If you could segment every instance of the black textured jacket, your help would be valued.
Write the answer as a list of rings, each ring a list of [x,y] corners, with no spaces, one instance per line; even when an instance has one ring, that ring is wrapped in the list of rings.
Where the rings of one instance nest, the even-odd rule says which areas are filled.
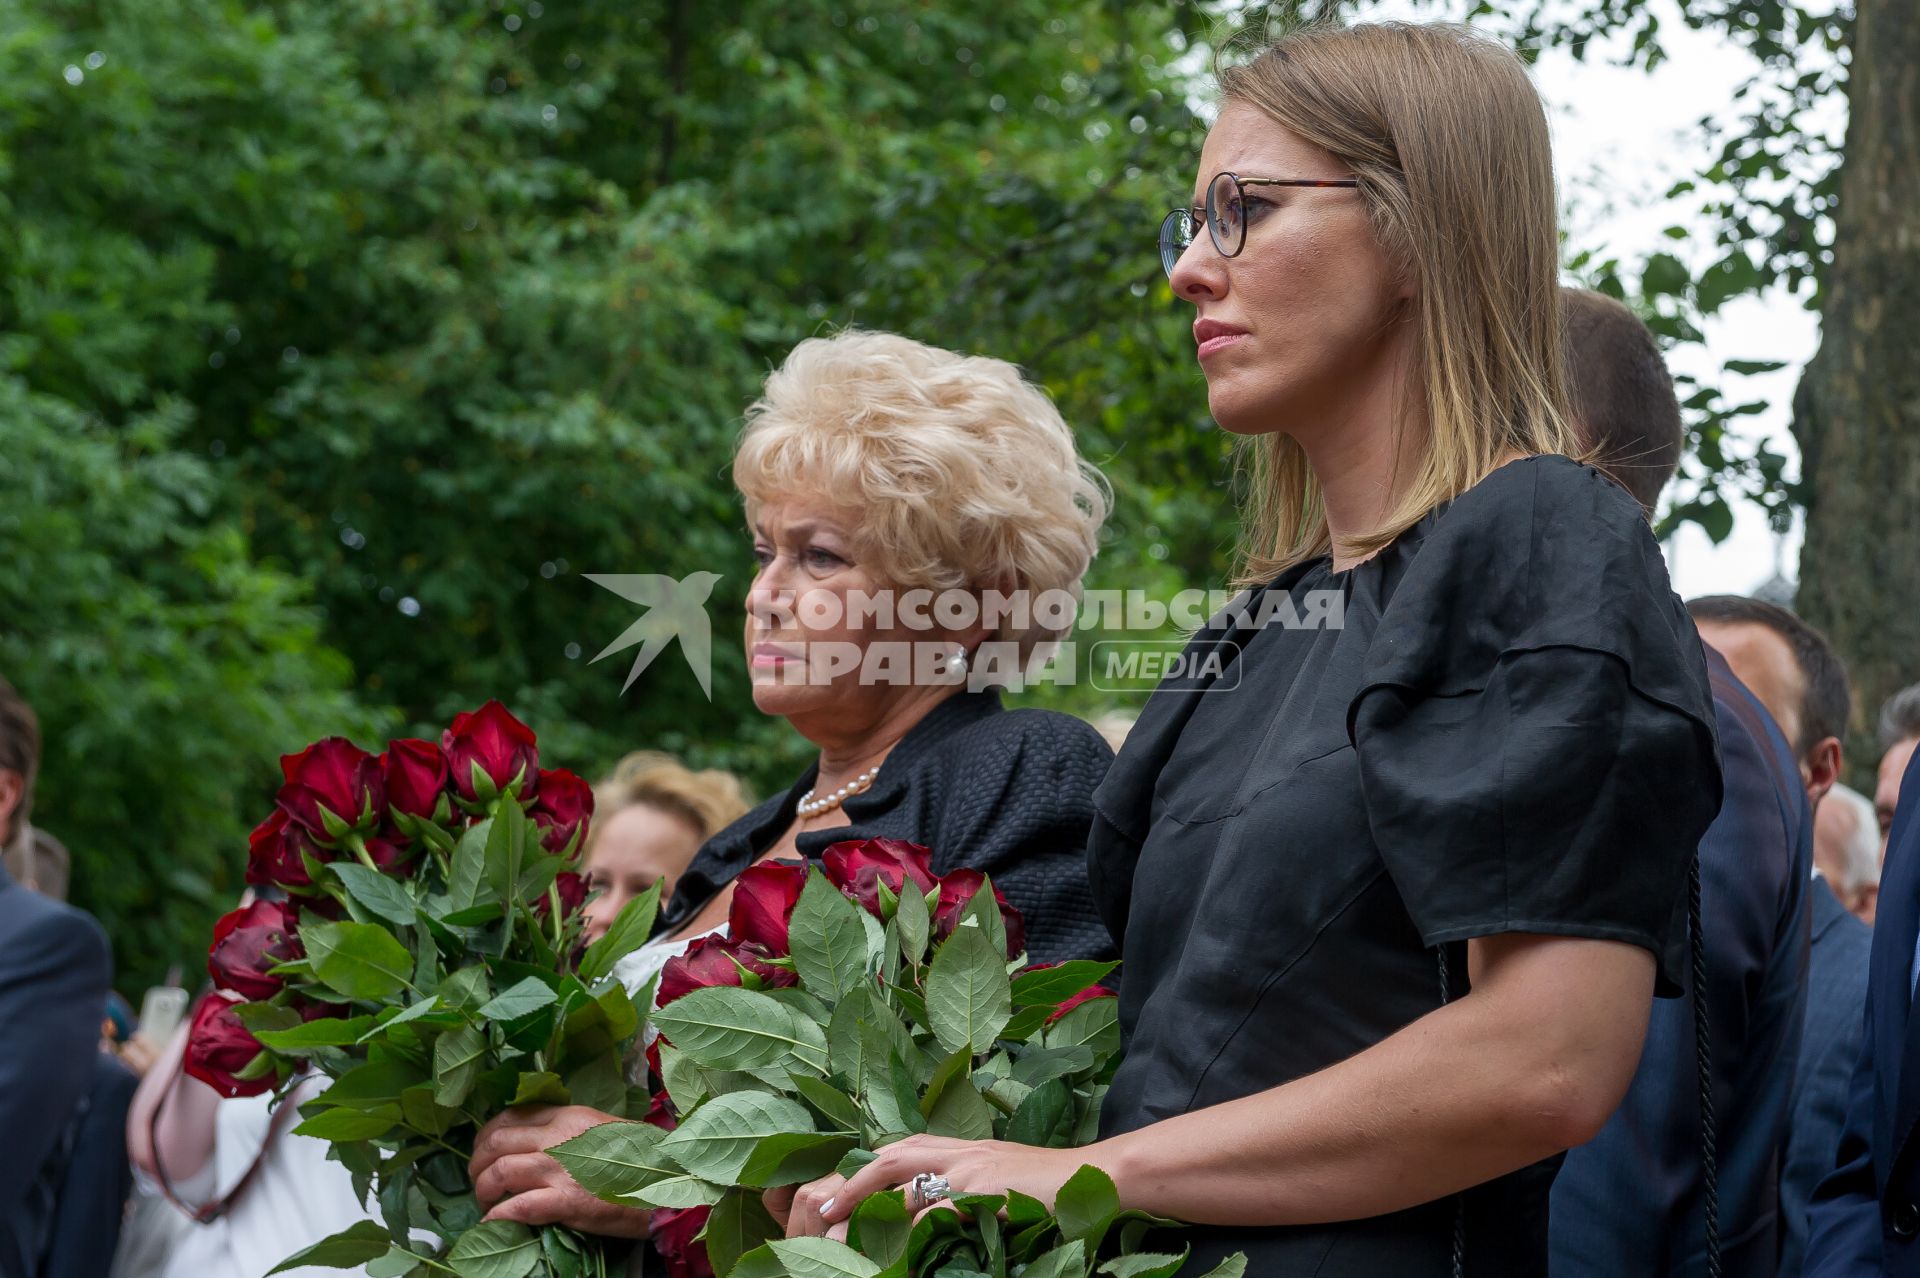
[[[836,841],[874,837],[899,837],[930,847],[936,874],[967,866],[983,871],[1025,917],[1031,962],[1114,956],[1115,945],[1095,909],[1089,888],[1085,848],[1092,815],[1091,797],[1113,758],[1109,747],[1090,724],[1046,709],[1005,709],[996,690],[957,693],[930,710],[890,752],[870,789],[843,802],[846,825],[800,833],[797,848],[812,861]],[[709,839],[680,879],[659,927],[668,932],[688,919],[759,856],[792,822],[799,799],[815,782],[816,763],[785,793],[768,800]]]

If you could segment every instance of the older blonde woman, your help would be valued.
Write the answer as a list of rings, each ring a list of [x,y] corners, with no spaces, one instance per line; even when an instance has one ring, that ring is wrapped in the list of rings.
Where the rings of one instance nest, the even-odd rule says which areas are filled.
[[[585,909],[587,939],[599,939],[629,901],[660,882],[662,901],[670,901],[679,878],[708,838],[743,815],[750,806],[738,778],[722,770],[691,770],[670,755],[656,751],[635,751],[622,758],[611,774],[594,786],[595,815],[582,863],[588,885],[596,894]]]
[[[1099,734],[1083,721],[1050,711],[1004,708],[987,670],[1025,668],[1070,627],[1080,581],[1094,553],[1108,501],[1099,475],[1078,456],[1070,430],[1046,396],[1004,361],[953,354],[895,335],[852,331],[799,344],[751,408],[734,467],[757,565],[743,634],[758,709],[787,719],[820,753],[793,785],[712,837],[678,881],[657,939],[624,974],[635,985],[691,941],[725,926],[735,880],[757,862],[819,855],[839,840],[894,836],[930,846],[936,872],[977,868],[1026,916],[1028,951],[1036,962],[1109,954],[1114,946],[1089,893],[1085,856],[1094,792],[1113,756]],[[527,1110],[498,1118],[479,1135],[473,1165],[477,1195],[492,1217],[633,1236],[646,1232],[647,1213],[606,1204],[582,1191],[544,1151],[609,1117],[578,1106]]]

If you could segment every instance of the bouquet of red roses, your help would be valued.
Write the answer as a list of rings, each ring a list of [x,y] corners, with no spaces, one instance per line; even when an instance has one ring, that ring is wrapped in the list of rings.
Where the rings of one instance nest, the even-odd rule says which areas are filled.
[[[645,1123],[605,1123],[549,1151],[583,1187],[611,1201],[654,1208],[653,1237],[674,1278],[875,1278],[1079,1278],[1096,1273],[1165,1278],[1182,1268],[1186,1252],[1145,1253],[1148,1236],[1175,1223],[1121,1210],[1111,1179],[1085,1166],[1062,1189],[1052,1210],[1024,1194],[962,1195],[916,1222],[900,1191],[869,1197],[852,1216],[848,1242],[785,1238],[761,1202],[762,1190],[853,1171],[884,1145],[916,1132],[1064,1148],[1086,1144],[1097,1136],[1098,1110],[1122,1046],[1114,998],[1099,983],[1116,965],[1089,961],[1026,967],[1023,919],[978,870],[933,875],[927,848],[892,838],[838,843],[824,851],[821,867],[779,862],[751,867],[736,879],[727,936],[703,938],[662,969],[651,1059],[664,1088]],[[1245,1264],[1237,1256],[1208,1278],[1237,1278]]]
[[[645,1112],[646,1091],[628,1092],[623,1059],[646,1014],[608,973],[652,931],[657,892],[630,902],[599,942],[580,947],[586,883],[572,867],[587,836],[592,790],[570,771],[540,769],[535,735],[496,701],[457,717],[439,741],[395,740],[377,757],[337,737],[285,758],[275,811],[253,833],[246,881],[285,889],[286,901],[258,901],[219,920],[207,964],[220,993],[201,1004],[191,1027],[186,1070],[231,1098],[284,1087],[311,1067],[333,1081],[302,1107],[295,1132],[328,1140],[364,1200],[376,1194],[383,1224],[367,1221],[299,1252],[281,1265],[361,1266],[385,1278],[450,1273],[471,1278],[604,1278],[608,1266],[597,1241],[560,1228],[481,1221],[466,1168],[475,1130],[515,1103],[577,1101],[616,1115]]]

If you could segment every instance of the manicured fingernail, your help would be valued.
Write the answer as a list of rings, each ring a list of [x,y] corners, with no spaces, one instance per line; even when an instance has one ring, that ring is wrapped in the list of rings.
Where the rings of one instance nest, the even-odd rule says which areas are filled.
[[[830,1198],[818,1207],[819,1214],[825,1218],[831,1211],[835,1203],[836,1199]]]

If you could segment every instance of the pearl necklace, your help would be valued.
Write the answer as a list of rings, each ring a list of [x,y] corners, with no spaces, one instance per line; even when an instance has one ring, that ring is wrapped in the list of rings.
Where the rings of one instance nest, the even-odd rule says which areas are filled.
[[[797,813],[803,819],[809,819],[839,807],[847,798],[862,793],[870,788],[881,766],[877,764],[824,798],[814,801],[814,789],[810,789],[798,800]]]

